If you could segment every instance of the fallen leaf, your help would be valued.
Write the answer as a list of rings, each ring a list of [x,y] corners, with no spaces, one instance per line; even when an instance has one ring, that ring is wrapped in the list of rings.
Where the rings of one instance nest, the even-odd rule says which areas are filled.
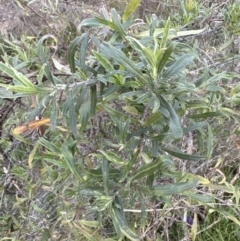
[[[18,135],[30,130],[34,130],[37,129],[42,126],[46,124],[49,124],[50,122],[50,118],[43,118],[39,120],[30,121],[29,123],[25,124],[22,125],[17,127],[13,130],[13,134],[16,135]]]

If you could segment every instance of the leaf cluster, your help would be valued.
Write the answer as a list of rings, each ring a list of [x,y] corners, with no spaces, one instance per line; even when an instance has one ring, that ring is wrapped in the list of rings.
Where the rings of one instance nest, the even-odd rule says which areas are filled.
[[[140,240],[143,234],[156,240],[157,233],[161,231],[160,224],[176,213],[173,207],[176,200],[184,203],[183,208],[194,213],[194,221],[190,233],[193,240],[196,238],[197,220],[195,205],[206,205],[239,225],[235,214],[221,211],[215,203],[214,191],[227,192],[235,202],[233,210],[239,211],[239,189],[225,182],[214,182],[196,172],[192,173],[178,168],[178,163],[193,163],[194,167],[211,160],[214,153],[214,135],[218,130],[214,122],[222,123],[226,120],[238,121],[238,114],[232,107],[238,100],[238,85],[231,87],[230,91],[221,83],[239,77],[239,74],[226,71],[212,74],[208,72],[195,81],[188,77],[189,72],[196,70],[201,59],[191,46],[178,40],[182,37],[200,35],[205,29],[177,31],[172,27],[171,18],[167,19],[163,28],[155,13],[136,33],[132,15],[141,1],[131,0],[121,18],[114,8],[109,13],[104,8],[102,16],[85,19],[78,25],[78,32],[83,28],[90,29],[73,39],[62,56],[58,56],[59,40],[52,34],[45,35],[35,42],[24,42],[25,49],[5,39],[2,48],[12,48],[11,54],[5,54],[0,63],[1,78],[0,83],[0,97],[3,101],[21,99],[26,108],[19,107],[16,111],[27,124],[13,123],[19,125],[12,133],[15,143],[7,139],[7,134],[3,132],[1,143],[8,152],[1,153],[9,167],[4,166],[1,208],[4,200],[11,201],[11,195],[7,193],[13,189],[17,198],[9,204],[3,214],[3,220],[11,219],[13,234],[21,239],[28,238],[27,233],[32,230],[35,239],[46,240],[50,237],[78,240],[86,239],[93,240],[117,240],[126,238],[130,240]],[[159,218],[159,226],[155,228],[154,235],[146,234],[151,212],[153,212],[158,206]],[[16,178],[17,184],[11,186],[7,183],[8,177]],[[104,39],[96,34],[93,28],[106,34]],[[184,147],[180,145],[185,137],[189,138],[188,145]],[[6,129],[13,126],[11,119],[4,123]],[[25,236],[20,232],[23,226],[27,227]],[[9,216],[8,209],[16,213]],[[46,218],[46,223],[36,221]],[[70,230],[67,235],[60,230]],[[45,132],[38,132],[45,125]],[[42,116],[42,121],[33,119]],[[201,190],[215,190],[206,192]]]

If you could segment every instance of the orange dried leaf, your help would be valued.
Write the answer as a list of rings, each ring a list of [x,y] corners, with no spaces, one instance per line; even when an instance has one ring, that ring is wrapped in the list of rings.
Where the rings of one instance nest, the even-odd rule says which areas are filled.
[[[42,126],[43,125],[50,123],[50,118],[43,118],[39,120],[30,121],[29,123],[16,127],[13,131],[13,134],[18,135],[23,133],[29,130],[33,130],[38,128]]]
[[[13,134],[17,135],[22,133],[28,130],[27,126],[23,125],[25,126],[20,126],[16,127],[13,131]]]

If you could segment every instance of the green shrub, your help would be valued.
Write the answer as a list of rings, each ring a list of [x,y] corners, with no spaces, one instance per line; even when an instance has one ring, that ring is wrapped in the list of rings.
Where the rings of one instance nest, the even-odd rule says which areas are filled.
[[[3,42],[2,48],[10,48],[12,52],[4,56],[0,68],[5,77],[12,78],[13,82],[1,81],[0,96],[3,100],[21,98],[22,105],[30,106],[30,96],[34,94],[33,110],[20,110],[17,114],[21,122],[26,118],[27,123],[25,131],[23,125],[12,120],[5,122],[5,128],[9,128],[14,124],[21,126],[12,131],[16,140],[13,145],[4,135],[1,143],[12,152],[6,158],[13,163],[19,163],[2,175],[12,175],[22,185],[14,187],[19,191],[17,197],[7,208],[14,211],[11,217],[5,217],[1,220],[11,219],[13,232],[20,239],[46,239],[99,240],[117,240],[121,239],[138,240],[145,238],[159,240],[165,235],[164,226],[170,220],[180,220],[184,213],[188,215],[186,210],[192,210],[194,220],[190,233],[194,241],[198,225],[193,206],[198,205],[210,206],[215,211],[214,196],[210,190],[233,193],[238,204],[237,190],[233,187],[212,182],[207,178],[177,167],[177,163],[188,161],[194,169],[213,157],[215,128],[213,121],[223,122],[227,118],[236,118],[236,113],[228,106],[234,103],[233,99],[224,99],[225,89],[217,85],[219,79],[229,79],[238,75],[223,72],[192,81],[188,74],[196,68],[199,57],[188,44],[179,41],[180,37],[201,34],[203,30],[174,31],[169,18],[163,26],[154,13],[147,23],[136,29],[135,21],[131,16],[135,11],[140,1],[131,1],[120,18],[115,9],[109,13],[103,9],[103,18],[97,17],[83,20],[78,27],[79,33],[83,27],[85,32],[71,41],[66,52],[62,52],[59,57],[58,40],[54,35],[44,35],[37,43],[24,40],[25,49],[8,41]],[[150,233],[148,228],[151,212],[156,216],[157,223],[152,224],[154,232]],[[42,128],[43,123],[50,124],[45,133],[39,137],[35,131]],[[239,225],[239,220],[227,212],[229,218]],[[188,138],[188,147],[181,146],[183,138]],[[176,202],[182,210],[178,212],[174,208]],[[40,115],[44,118],[34,122],[35,117]],[[188,228],[185,221],[183,227],[182,232]],[[4,199],[8,200],[12,197],[6,195]]]

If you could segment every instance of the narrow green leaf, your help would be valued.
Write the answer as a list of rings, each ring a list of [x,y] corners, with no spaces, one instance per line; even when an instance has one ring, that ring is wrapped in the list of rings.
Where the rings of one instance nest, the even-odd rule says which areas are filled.
[[[77,127],[77,121],[75,108],[74,97],[71,91],[69,99],[69,122],[70,128],[75,138],[77,138],[77,132],[78,134]]]
[[[208,129],[207,144],[207,160],[210,160],[213,152],[213,135],[212,130],[210,125],[208,125]]]
[[[50,122],[51,130],[55,131],[54,130],[56,129],[57,123],[58,110],[58,106],[57,101],[56,94],[55,94],[52,99],[52,106],[50,118]]]
[[[23,97],[27,96],[27,94],[23,94],[17,93],[19,94],[13,94],[11,91],[7,90],[7,86],[6,84],[6,88],[4,84],[4,86],[3,88],[0,88],[0,98],[4,99],[5,98],[14,99],[19,97]],[[3,85],[0,84],[0,86],[3,86]]]
[[[88,169],[83,166],[81,166],[81,170],[86,174],[87,178],[94,179],[99,179],[103,180],[103,174],[101,169]],[[109,177],[112,178],[118,178],[121,174],[122,173],[118,170],[111,168],[109,168]]]
[[[93,53],[96,58],[97,58],[98,62],[100,62],[101,65],[105,68],[107,72],[111,72],[114,71],[113,65],[111,64],[109,60],[97,52],[93,50]]]
[[[138,157],[139,151],[139,149],[132,157],[130,161],[128,162],[126,166],[123,174],[120,180],[119,179],[119,183],[123,182],[127,177],[132,168],[136,161]]]
[[[110,150],[106,152],[102,150],[99,150],[100,154],[101,152],[105,158],[109,161],[116,164],[121,165],[126,165],[126,164],[122,159],[122,158],[117,155],[118,154],[111,151]]]
[[[138,146],[141,142],[142,141],[138,138],[133,136],[132,138],[127,141],[124,145],[124,149],[131,150],[132,150],[138,147]]]
[[[225,185],[211,184],[212,183],[206,185],[206,186],[214,190],[218,190],[228,193],[233,193],[236,191],[233,189],[236,189],[232,186],[231,185],[227,186],[224,184]]]
[[[100,228],[101,226],[100,222],[98,221],[93,221],[85,220],[81,219],[80,221],[79,219],[79,223],[81,223],[83,225],[95,228]]]
[[[15,139],[28,145],[31,145],[32,143],[30,140],[19,135],[12,134]]]
[[[150,36],[153,36],[154,32],[157,27],[159,23],[157,15],[154,13],[153,13],[151,17],[151,23],[149,31]],[[157,50],[155,49],[160,46],[155,46],[159,44],[156,44],[158,42],[156,41],[155,40],[157,40],[156,36],[154,39],[154,41],[155,43],[154,51],[155,50]],[[153,52],[155,53],[155,51]]]
[[[232,108],[225,107],[221,107],[219,108],[222,113],[228,116],[230,113],[230,115],[234,115],[238,116],[239,114],[240,113],[236,110],[230,109]]]
[[[171,130],[174,136],[174,138],[178,139],[182,138],[183,134],[183,132],[180,120],[177,114],[174,109],[169,102],[167,102],[163,96],[159,96],[162,106],[166,108],[168,111],[170,115],[169,120],[169,127]]]
[[[44,161],[48,162],[55,165],[55,166],[66,169],[67,167],[66,163],[64,163],[61,161],[53,159],[51,159],[48,157],[42,156],[40,157],[39,156],[39,160],[41,158],[44,158]],[[56,154],[55,159],[57,156]],[[70,175],[70,170],[69,173]]]
[[[151,49],[144,46],[141,42],[134,38],[129,36],[127,36],[126,39],[131,43],[134,48],[140,52],[142,56],[144,56],[146,61],[147,61],[150,66],[154,67],[156,63],[155,62],[154,54]]]
[[[70,44],[68,48],[68,50],[67,57],[70,68],[72,73],[75,73],[76,72],[75,63],[75,53],[77,46],[81,43],[82,39],[82,37],[80,36],[76,38],[70,43]]]
[[[116,233],[119,237],[123,235],[122,234],[121,229],[115,214],[113,210],[113,208],[110,213],[111,213],[111,216],[113,223]]]
[[[51,39],[55,42],[56,46],[58,42],[55,36],[50,34],[46,34],[48,35],[44,35],[38,42],[37,47],[38,55],[42,64],[46,64],[45,69],[45,74],[46,76],[54,86],[56,84],[55,79],[51,72],[50,66],[48,62],[49,60],[50,55],[50,51],[49,51],[48,47],[44,47],[44,42],[49,39],[50,41]]]
[[[220,92],[224,94],[226,93],[226,91],[223,87],[212,85],[209,86],[205,89],[210,92]]]
[[[140,83],[135,81],[129,81],[125,82],[123,86],[126,87],[134,89],[135,87],[137,89],[141,87]]]
[[[35,85],[25,76],[20,72],[19,72],[13,68],[13,67],[8,64],[7,64],[0,62],[0,70],[6,74],[8,76],[16,80],[25,87],[28,87],[33,89],[34,87],[35,89]]]
[[[103,97],[106,98],[110,96],[115,93],[117,93],[117,91],[122,87],[118,85],[113,85],[107,88],[103,91]]]
[[[169,36],[171,39],[175,37],[182,37],[192,35],[196,35],[200,34],[205,31],[205,27],[204,29],[190,30],[181,31],[177,32],[177,36],[171,35],[173,36]]]
[[[91,108],[91,98],[90,100],[89,95],[87,92],[86,97],[86,99],[84,101],[81,105],[80,110],[79,108],[80,117],[81,129],[83,130],[86,126],[88,122],[90,116]]]
[[[144,126],[148,126],[153,124],[160,120],[162,117],[161,113],[160,112],[156,112],[154,113],[148,118],[147,119],[143,124]]]
[[[9,90],[15,92],[16,92],[28,95],[34,94],[38,94],[39,92],[36,88],[32,87],[23,86],[19,85],[16,85],[12,86],[10,85],[6,87],[8,91]],[[2,86],[1,84],[0,86]]]
[[[192,131],[197,130],[205,126],[207,123],[206,121],[204,121],[195,123],[194,124],[183,129],[184,134],[185,134]]]
[[[173,195],[178,194],[195,187],[196,186],[198,181],[197,180],[193,180],[184,182],[169,184],[164,185],[160,185],[154,186],[154,187],[153,191],[154,195],[159,196]]]
[[[80,55],[80,66],[84,73],[86,74],[86,66],[85,62],[87,50],[88,40],[88,36],[85,32],[82,36],[81,42]]]
[[[208,79],[202,82],[202,85],[201,83],[200,88],[205,88],[211,85],[216,84],[216,82],[222,79],[227,76],[227,74],[224,70],[223,72],[216,74]]]
[[[104,7],[102,7],[101,12],[104,17],[106,20],[110,20],[110,18],[108,10]]]
[[[107,105],[105,106],[104,107],[105,111],[106,111],[117,126],[119,126],[119,121],[120,119],[123,115],[123,113]]]
[[[185,195],[197,201],[204,203],[212,203],[214,200],[214,198],[208,195],[205,194],[201,195],[203,194],[198,194],[194,192],[190,191],[187,191],[183,192],[183,195]]]
[[[103,190],[102,188],[98,188],[94,187],[92,188],[86,188],[79,190],[79,193],[84,196],[91,197],[98,197],[103,195]]]
[[[110,21],[97,17],[93,17],[95,18],[88,18],[83,20],[78,26],[78,30],[80,31],[83,26],[88,27],[96,28],[101,27],[107,27],[111,28],[115,30],[115,24]]]
[[[53,152],[53,153],[60,154],[61,152],[61,150],[55,145],[51,142],[50,142],[45,139],[41,137],[39,137],[38,142],[49,150]]]
[[[130,0],[128,4],[124,10],[123,16],[122,19],[123,17],[123,22],[127,21],[129,18],[136,10],[140,4],[141,2],[141,0]]]
[[[123,106],[122,109],[128,113],[132,115],[138,115],[138,110],[133,106]]]
[[[159,169],[162,164],[162,160],[159,156],[158,159],[156,161],[152,162],[140,167],[141,168],[139,168],[133,173],[131,179],[130,177],[130,182],[134,181],[135,180],[140,179],[146,176],[148,176],[154,173],[159,170]]]
[[[45,214],[48,212],[42,208],[38,207],[34,202],[31,202],[31,205],[37,213],[41,214]]]
[[[145,197],[146,196],[142,194],[140,190],[139,191],[140,200],[141,208],[141,226],[144,227],[145,227],[145,226],[147,223],[148,222],[146,210]]]
[[[29,169],[32,169],[32,164],[36,151],[38,148],[40,143],[38,142],[37,141],[34,145],[33,149],[32,150],[29,155],[28,159],[28,163]]]
[[[88,100],[89,96],[89,86],[85,86],[85,85],[83,86],[74,88],[75,98],[75,104],[76,112],[80,109],[81,105]],[[65,101],[67,102],[69,99],[69,98]],[[78,98],[75,97],[77,96]]]
[[[126,34],[125,30],[124,28],[120,21],[120,17],[117,12],[116,9],[112,8],[114,9],[111,9],[112,20],[116,27],[115,28],[115,29],[123,38]]]
[[[188,118],[196,119],[199,118],[203,118],[205,119],[211,117],[223,116],[224,115],[220,112],[207,112],[205,113],[198,114],[192,115],[187,115]]]
[[[195,57],[191,54],[185,54],[177,59],[172,65],[168,67],[166,71],[164,73],[164,78],[169,78],[175,75],[179,75],[181,72],[186,66],[187,65],[192,62]]]
[[[206,157],[193,155],[186,154],[180,151],[174,151],[164,147],[162,147],[160,148],[173,156],[177,157],[184,160],[200,161],[202,161],[206,160]]]
[[[92,180],[95,179],[101,179],[102,181],[103,177],[103,174],[101,169],[89,169],[82,167],[81,168],[81,169],[85,174],[87,178]]]
[[[108,188],[109,178],[109,165],[107,160],[104,156],[102,159],[102,170],[103,182],[105,194],[106,195],[108,196],[109,192],[109,186]]]
[[[69,169],[80,181],[84,182],[84,180],[81,174],[79,169],[76,164],[72,154],[70,151],[67,143],[64,143],[62,147],[62,153],[66,163],[69,168]]]
[[[137,67],[134,62],[130,59],[121,51],[115,47],[114,47],[110,44],[106,42],[105,42],[101,45],[101,49],[106,57],[111,58],[112,58],[121,65],[132,74],[136,76],[140,80],[142,84],[146,82],[144,76],[143,76],[141,71]]]
[[[213,210],[221,214],[226,218],[231,220],[237,224],[239,227],[240,225],[239,217],[237,218],[233,216],[233,214],[228,211],[227,211],[223,209],[218,208],[214,208]]]
[[[49,229],[44,229],[43,232],[42,236],[40,241],[48,241],[51,235],[51,233]]]
[[[119,98],[124,100],[128,103],[130,103],[134,105],[138,104],[142,104],[149,103],[149,100],[151,96],[151,93],[149,92],[146,93],[145,91],[130,91],[132,92],[123,93],[123,94],[119,96]],[[144,105],[140,105],[144,108],[145,110],[145,106]]]
[[[44,75],[46,64],[46,63],[42,65],[37,76],[38,86],[42,86],[42,80]]]
[[[90,116],[94,116],[96,111],[97,101],[97,85],[94,85],[90,86],[90,95],[91,101],[90,99],[91,104],[90,109]]]
[[[110,206],[111,208],[112,202],[112,198],[111,196],[107,196],[103,195],[101,196],[96,198],[96,203],[97,207],[100,212],[105,210],[109,208]]]
[[[129,240],[134,241],[140,241],[139,237],[130,229],[125,217],[122,208],[121,211],[118,207],[114,207],[113,209],[113,213],[117,222],[119,227],[120,227],[121,233],[129,239]]]
[[[43,100],[39,103],[38,107],[33,110],[29,113],[27,118],[29,119],[27,120],[31,120],[35,118],[37,114],[38,116],[41,112],[42,113],[43,110],[47,108],[45,107],[49,105],[49,103],[53,97],[52,95],[46,95],[46,97],[42,99]]]
[[[205,100],[206,101],[202,100],[204,101],[200,100],[196,100],[192,101],[186,101],[186,103],[187,107],[191,107],[189,108],[196,107],[194,108],[198,107],[197,108],[199,107],[200,109],[204,108],[208,109],[209,107],[209,105],[207,101]]]
[[[168,62],[171,55],[172,54],[176,44],[172,43],[171,44],[166,50],[165,50],[163,54],[159,54],[157,57],[156,63],[157,69],[158,79],[160,79],[161,74],[167,62]]]
[[[199,153],[201,153],[201,154],[205,152],[205,142],[204,144],[205,140],[205,136],[202,132],[201,130],[197,132],[197,136],[198,146]]]
[[[181,31],[177,32],[173,29],[170,29],[168,36],[168,39],[172,39],[186,36],[193,35],[197,35],[203,32],[206,29],[193,30]],[[163,34],[164,28],[157,28],[154,33],[154,37],[162,38]],[[134,36],[134,37],[139,38],[147,37],[149,36],[149,32],[148,30],[139,33],[135,35]]]
[[[161,49],[165,48],[167,41],[167,40],[169,33],[171,23],[170,18],[171,17],[169,17],[165,25],[162,38],[161,40],[160,49]]]
[[[153,108],[152,113],[156,113],[159,109],[160,105],[160,101],[158,97],[157,98],[156,94],[152,93]]]
[[[195,211],[193,218],[193,223],[192,223],[190,236],[192,241],[195,241],[196,239],[197,232],[198,228],[198,216],[196,212]]]

